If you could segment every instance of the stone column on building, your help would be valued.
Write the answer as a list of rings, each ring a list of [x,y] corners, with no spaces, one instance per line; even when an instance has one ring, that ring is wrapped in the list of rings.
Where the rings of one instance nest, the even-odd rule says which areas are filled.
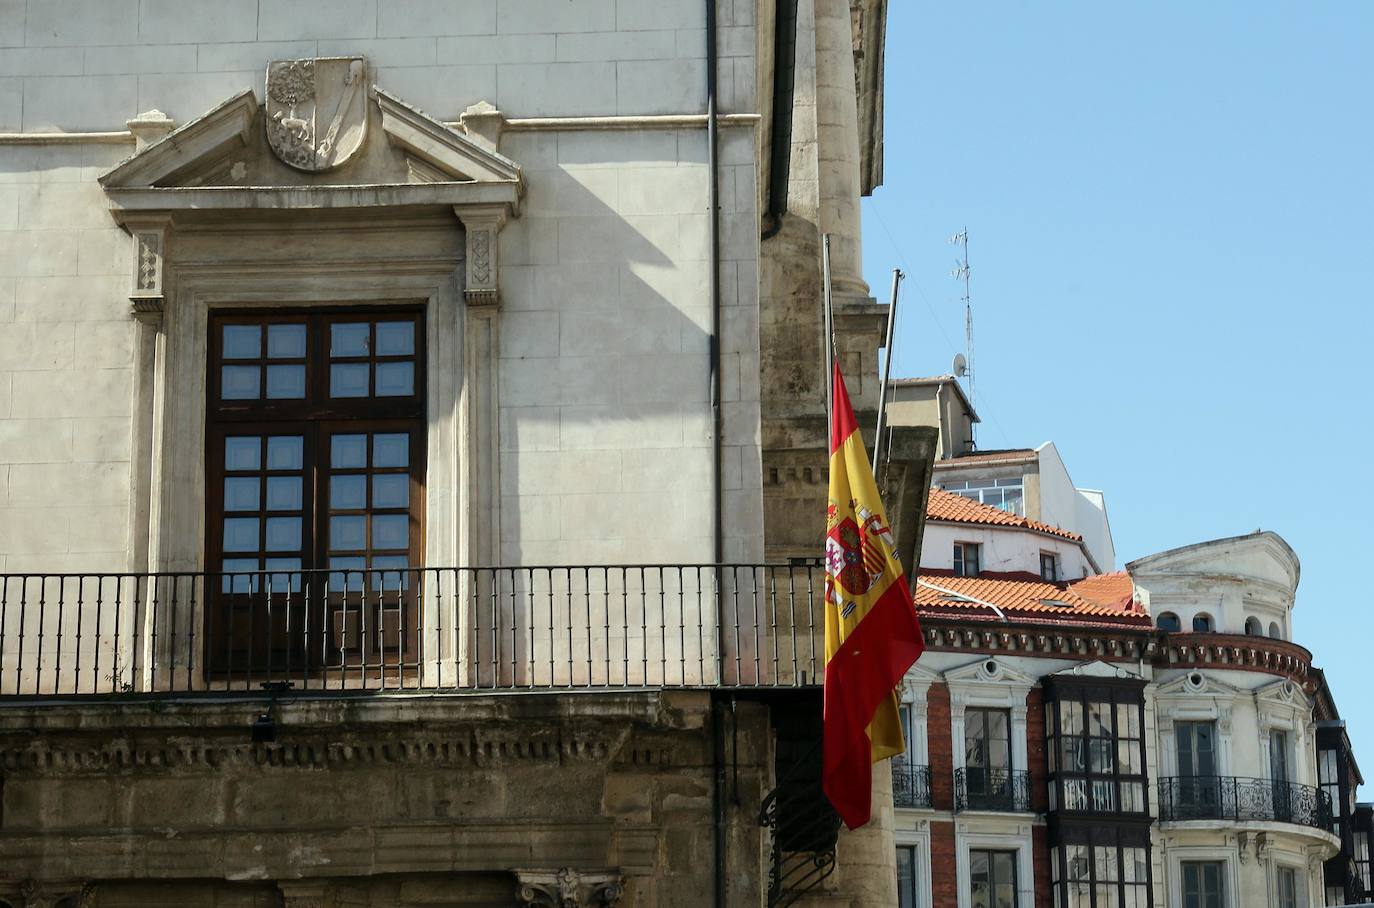
[[[890,760],[885,760],[873,765],[872,782],[872,812],[870,822],[856,830],[841,829],[836,852],[837,872],[836,892],[856,905],[888,906],[897,904],[895,824]]]

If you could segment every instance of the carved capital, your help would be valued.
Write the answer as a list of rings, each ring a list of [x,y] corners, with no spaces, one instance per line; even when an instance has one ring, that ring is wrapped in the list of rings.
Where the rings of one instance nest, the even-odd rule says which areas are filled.
[[[610,908],[616,904],[623,892],[620,874],[616,871],[582,872],[569,867],[556,870],[518,869],[514,871],[518,882],[518,903],[531,908]]]
[[[161,316],[165,303],[164,268],[170,231],[170,217],[126,219],[125,226],[130,234],[133,245],[132,268],[129,297],[135,317]]]
[[[27,879],[14,886],[0,888],[0,896],[18,908],[96,908],[95,887],[89,883],[69,881],[56,882]]]
[[[455,212],[463,223],[466,239],[464,298],[469,306],[495,306],[499,304],[498,274],[499,270],[499,250],[498,235],[506,217],[506,209],[499,207],[481,207],[477,208],[455,208]]]

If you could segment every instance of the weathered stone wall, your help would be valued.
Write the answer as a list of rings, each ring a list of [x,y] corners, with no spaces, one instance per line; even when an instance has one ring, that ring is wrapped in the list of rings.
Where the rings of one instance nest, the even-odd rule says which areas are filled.
[[[0,717],[0,753],[4,768],[3,821],[0,825],[0,881],[42,880],[59,888],[95,882],[98,904],[272,905],[281,893],[320,891],[338,905],[517,904],[517,885],[570,866],[590,884],[603,878],[623,886],[622,906],[710,904],[714,885],[713,739],[708,694],[599,693],[579,696],[408,698],[282,702],[273,707],[275,742],[253,744],[250,730],[263,705],[244,703],[125,704],[6,710]],[[765,707],[740,702],[730,748],[730,786],[726,804],[730,904],[760,904],[765,851],[756,808],[771,785],[771,737]]]

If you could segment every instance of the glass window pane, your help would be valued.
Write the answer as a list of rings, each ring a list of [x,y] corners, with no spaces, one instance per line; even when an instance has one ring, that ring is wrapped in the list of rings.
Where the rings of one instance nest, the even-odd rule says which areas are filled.
[[[302,563],[301,558],[290,558],[277,557],[264,559],[266,571],[279,572],[268,574],[271,592],[285,591],[298,592],[302,589],[302,575],[300,571]]]
[[[266,539],[265,550],[270,551],[298,551],[301,547],[301,517],[273,517],[266,520]]]
[[[378,515],[372,517],[372,549],[407,549],[409,544],[409,517],[405,515]]]
[[[224,510],[228,511],[257,510],[259,506],[260,492],[260,480],[256,477],[225,477],[224,482]]]
[[[255,366],[221,366],[221,398],[227,400],[240,400],[257,399],[260,394],[260,367]]]
[[[366,495],[366,475],[335,475],[330,478],[330,508],[337,510],[361,510],[367,508]]]
[[[414,323],[409,320],[399,322],[377,322],[376,327],[376,352],[378,356],[409,355],[414,354]]]
[[[408,507],[409,475],[384,474],[372,476],[372,508],[403,508]]]
[[[366,548],[366,518],[362,516],[332,516],[329,522],[329,549],[334,550],[361,550]]]
[[[302,506],[302,481],[300,477],[282,476],[275,476],[267,478],[267,511],[293,511],[300,510]]]
[[[303,463],[303,436],[270,436],[267,443],[267,470],[301,470]]]
[[[255,359],[261,356],[261,327],[257,325],[225,325],[223,329],[223,359]]]
[[[259,546],[259,519],[255,518],[225,518],[223,522],[223,551],[230,552],[258,551]]]
[[[226,576],[222,579],[221,588],[223,592],[247,593],[256,588],[257,576],[250,573],[245,573],[238,576]],[[258,570],[259,562],[255,559],[224,559],[221,564],[222,570],[227,574],[234,574],[240,572],[252,572]]]
[[[225,438],[225,469],[232,471],[255,471],[260,469],[261,444],[259,436],[231,436]]]
[[[268,326],[267,354],[269,358],[304,358],[306,353],[306,327],[302,324],[273,324]]]
[[[331,357],[366,356],[369,351],[369,337],[370,325],[366,322],[354,322],[352,323],[335,323],[331,325],[331,336],[330,353]]]
[[[368,386],[369,366],[364,363],[347,363],[345,364],[332,364],[330,370],[330,396],[338,398],[368,397],[369,390]]]
[[[329,584],[331,591],[344,590],[347,583],[346,589],[355,591],[363,588],[363,570],[365,566],[365,559],[357,556],[333,556],[328,559],[331,572],[329,579]]]
[[[373,436],[373,467],[408,467],[409,441],[409,434],[400,434],[377,434]]]
[[[267,398],[272,399],[303,399],[305,395],[305,367],[301,365],[268,365],[267,370]]]
[[[897,854],[898,908],[916,908],[915,891],[915,865],[914,848],[898,846]]]
[[[375,393],[377,397],[398,396],[410,396],[414,394],[413,373],[413,364],[409,362],[392,362],[376,364],[376,388]]]
[[[374,569],[371,582],[384,590],[395,590],[409,587],[410,573],[404,569],[410,566],[408,556],[377,556],[372,559],[372,565]]]
[[[331,439],[331,466],[336,469],[366,468],[367,464],[367,436],[360,434],[333,435]]]

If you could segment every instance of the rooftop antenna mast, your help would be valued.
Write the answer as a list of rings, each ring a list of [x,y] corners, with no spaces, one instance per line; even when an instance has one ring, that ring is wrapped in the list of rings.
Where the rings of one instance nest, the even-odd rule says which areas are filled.
[[[956,280],[962,280],[963,284],[962,300],[965,310],[966,367],[964,374],[968,383],[968,395],[971,408],[976,410],[975,389],[974,383],[975,379],[973,324],[970,289],[970,270],[968,254],[968,231],[966,225],[960,232],[951,236],[949,242],[959,248],[960,256],[951,274]]]

